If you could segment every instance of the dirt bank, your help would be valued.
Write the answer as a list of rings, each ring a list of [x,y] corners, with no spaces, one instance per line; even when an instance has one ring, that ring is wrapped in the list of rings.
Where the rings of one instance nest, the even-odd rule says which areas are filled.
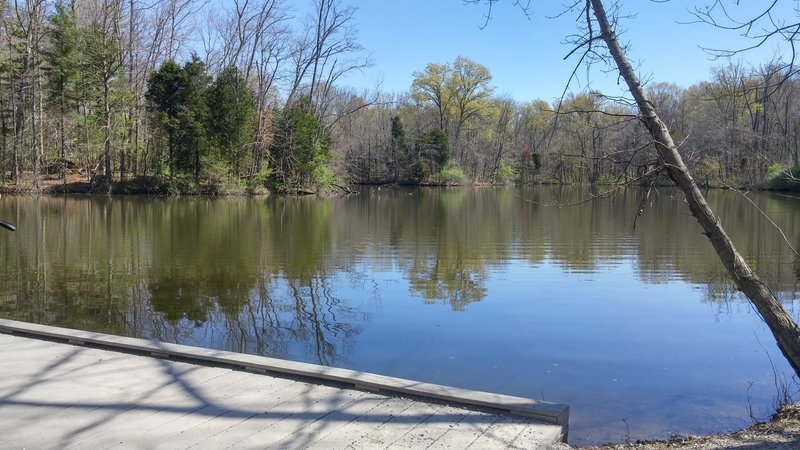
[[[767,450],[784,450],[793,449],[800,450],[800,403],[788,405],[777,412],[770,422],[757,424],[736,433],[728,435],[714,435],[699,437],[681,437],[666,441],[653,441],[579,448],[583,450],[644,450],[689,449],[705,450],[716,449]],[[564,449],[575,448],[564,445],[557,448]]]

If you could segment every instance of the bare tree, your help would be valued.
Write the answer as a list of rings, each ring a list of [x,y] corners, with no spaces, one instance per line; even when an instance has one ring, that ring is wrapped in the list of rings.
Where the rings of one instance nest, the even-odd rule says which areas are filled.
[[[780,349],[796,373],[800,376],[800,329],[794,319],[785,309],[772,291],[750,267],[738,251],[717,217],[708,204],[682,158],[667,126],[660,117],[629,60],[623,47],[618,40],[614,25],[619,14],[619,3],[613,2],[611,19],[608,14],[602,0],[575,0],[569,9],[584,19],[584,32],[577,41],[576,51],[582,52],[581,60],[604,61],[616,68],[633,98],[639,113],[638,117],[650,134],[664,170],[683,193],[690,211],[702,227],[722,263],[738,288],[748,297],[772,332]],[[772,34],[792,38],[797,34],[785,26],[777,26]],[[530,5],[522,5],[519,0],[513,0],[514,4],[520,6],[527,12]],[[755,36],[765,41],[769,36],[762,33]],[[497,0],[487,0],[490,8]],[[466,0],[467,3],[476,3],[481,0]]]
[[[789,61],[783,61],[787,79],[798,71],[795,62],[796,54],[795,43],[800,36],[800,21],[796,22],[787,21],[790,7],[780,0],[773,0],[763,3],[762,9],[754,16],[742,19],[736,18],[731,8],[738,6],[739,2],[732,2],[732,6],[726,6],[725,2],[718,0],[710,1],[704,5],[695,7],[691,12],[697,22],[708,24],[720,29],[735,32],[741,37],[746,38],[747,45],[737,48],[716,48],[704,47],[705,51],[714,58],[727,58],[738,55],[759,47],[772,40],[779,39],[788,43],[792,50]],[[794,13],[798,12],[795,5]]]
[[[654,139],[656,148],[669,175],[685,195],[689,209],[700,224],[714,247],[720,259],[737,286],[752,302],[772,332],[781,350],[797,374],[800,375],[800,329],[790,314],[785,310],[772,291],[745,262],[705,199],[685,165],[667,127],[661,119],[646,95],[643,88],[618,40],[601,0],[587,0],[586,8],[588,13],[590,7],[599,27],[600,36],[607,48],[639,109],[640,117]]]
[[[123,0],[88,0],[83,6],[84,19],[87,30],[83,44],[85,57],[86,70],[90,71],[91,76],[95,77],[101,86],[104,140],[103,149],[103,161],[104,175],[109,182],[113,177],[111,157],[113,144],[112,102],[113,83],[118,80],[119,70],[122,66],[123,60],[120,56],[122,44],[119,39],[123,4]]]
[[[241,69],[246,80],[250,83],[257,106],[255,138],[252,147],[253,173],[259,173],[269,143],[268,132],[271,106],[269,102],[270,98],[278,98],[272,90],[288,57],[287,51],[290,38],[289,31],[283,24],[289,19],[280,0],[266,0],[259,2],[252,2],[248,0],[234,0],[232,8],[223,22],[218,23],[217,39],[222,42],[222,48],[215,62],[219,68],[235,66]]]
[[[508,98],[501,98],[495,101],[495,107],[497,111],[494,130],[492,146],[494,150],[494,154],[490,156],[490,164],[483,166],[489,170],[484,170],[484,178],[497,178],[503,157],[508,150],[509,144],[513,134],[512,124],[516,111],[516,105],[512,99]]]
[[[21,48],[21,68],[19,77],[21,92],[16,108],[15,147],[14,176],[16,181],[19,171],[17,159],[22,143],[25,118],[25,108],[29,110],[31,137],[31,157],[33,169],[33,184],[34,191],[39,191],[39,184],[42,156],[42,133],[41,122],[42,108],[41,51],[42,42],[44,35],[44,23],[47,6],[47,0],[35,0],[21,3],[15,0],[13,10],[17,32],[16,40]]]
[[[305,93],[311,100],[322,118],[328,113],[332,90],[336,81],[349,72],[365,68],[370,65],[369,59],[356,56],[364,50],[356,39],[355,16],[356,8],[349,5],[343,6],[339,0],[313,0],[313,12],[306,20],[302,34],[295,42],[290,53],[293,55],[294,68],[287,100],[292,102],[302,87],[306,87]]]

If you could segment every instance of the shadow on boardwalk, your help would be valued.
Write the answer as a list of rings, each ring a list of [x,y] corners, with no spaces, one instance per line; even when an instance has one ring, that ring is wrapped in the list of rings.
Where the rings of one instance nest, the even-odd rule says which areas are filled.
[[[293,448],[384,448],[388,447],[425,448],[433,445],[451,448],[539,448],[556,441],[561,428],[517,417],[459,408],[438,403],[424,402],[297,380],[203,366],[5,335],[0,335],[0,349],[3,361],[0,374],[0,447],[57,448],[109,448],[114,447],[181,448],[270,447]]]

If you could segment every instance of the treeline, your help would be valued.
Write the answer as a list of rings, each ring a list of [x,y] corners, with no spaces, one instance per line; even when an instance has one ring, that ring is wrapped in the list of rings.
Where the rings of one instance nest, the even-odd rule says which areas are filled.
[[[339,0],[310,0],[301,6],[284,0],[234,1],[222,5],[194,0],[32,0],[0,4],[0,184],[40,190],[42,180],[80,181],[103,186],[120,181],[155,179],[177,192],[240,192],[245,189],[296,191],[336,182],[416,184],[503,183],[647,183],[658,179],[661,169],[648,134],[627,104],[590,92],[572,94],[561,100],[520,102],[497,94],[488,68],[463,56],[446,63],[432,63],[416,73],[407,93],[357,92],[340,84],[342,76],[370,65],[356,36],[355,9]],[[696,178],[704,184],[791,187],[797,174],[800,125],[800,87],[796,74],[777,61],[757,67],[730,65],[714,70],[709,81],[685,89],[667,83],[651,83],[647,88],[662,117],[667,120]]]
[[[592,92],[573,94],[552,103],[538,100],[523,103],[495,94],[488,69],[463,57],[448,64],[429,64],[424,71],[415,73],[411,90],[386,99],[383,105],[365,109],[344,121],[338,148],[342,169],[351,180],[370,183],[437,181],[587,183],[648,183],[660,180],[661,166],[647,131],[627,104]],[[685,89],[669,83],[649,83],[648,94],[680,144],[681,152],[699,182],[705,185],[768,186],[785,188],[796,186],[800,129],[800,78],[779,61],[752,68],[734,64],[714,69],[710,80]],[[442,136],[431,145],[432,135],[441,132]]]
[[[282,0],[234,1],[221,4],[189,0],[33,0],[0,3],[0,168],[4,185],[30,182],[32,190],[40,189],[40,180],[80,178],[96,183],[143,178],[167,179],[177,190],[215,191],[270,184],[285,189],[333,180],[329,169],[332,145],[331,128],[345,103],[334,101],[344,95],[335,84],[342,75],[369,65],[355,37],[354,8],[335,0],[311,0],[300,6]]]

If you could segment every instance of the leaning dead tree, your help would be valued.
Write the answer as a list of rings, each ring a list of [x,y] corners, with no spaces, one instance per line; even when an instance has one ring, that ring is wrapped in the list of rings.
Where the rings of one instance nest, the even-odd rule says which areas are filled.
[[[639,110],[641,120],[653,138],[656,148],[669,176],[683,193],[692,214],[700,224],[722,263],[738,288],[748,297],[772,332],[780,349],[793,368],[796,374],[800,376],[800,328],[789,313],[784,308],[774,293],[749,266],[738,251],[717,217],[708,204],[686,166],[673,140],[668,128],[661,119],[645,93],[643,87],[620,44],[609,20],[601,0],[586,0],[586,8],[591,10],[599,26],[600,36],[634,99]]]
[[[652,138],[662,166],[668,175],[684,195],[691,213],[700,224],[722,263],[738,289],[743,292],[754,306],[773,334],[779,348],[794,370],[796,375],[800,376],[800,328],[793,318],[785,309],[769,286],[751,269],[737,249],[703,195],[684,162],[666,124],[660,117],[633,68],[620,42],[602,0],[575,0],[570,9],[578,12],[584,21],[585,29],[577,43],[586,58],[606,61],[614,67],[625,82],[639,112],[638,118],[644,124]],[[528,12],[531,3],[524,0],[512,0],[515,5]],[[491,6],[499,0],[485,0],[490,8],[487,20],[491,17]],[[484,0],[465,0],[466,3],[478,3]],[[614,11],[618,11],[618,2],[613,1]]]

